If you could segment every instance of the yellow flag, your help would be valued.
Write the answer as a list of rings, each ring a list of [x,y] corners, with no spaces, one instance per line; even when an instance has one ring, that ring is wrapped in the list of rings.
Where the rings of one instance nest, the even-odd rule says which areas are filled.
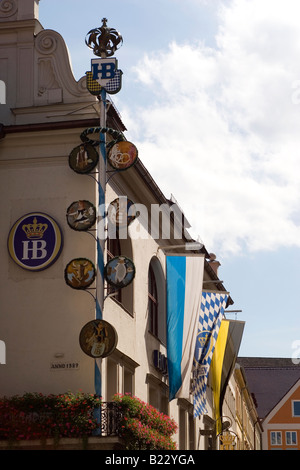
[[[229,321],[225,320],[222,320],[216,343],[215,348],[212,359],[211,366],[212,380],[213,390],[214,404],[216,424],[216,434],[218,435],[222,430],[222,424],[220,412],[220,397],[221,391],[222,371],[225,352],[227,341],[229,326]]]

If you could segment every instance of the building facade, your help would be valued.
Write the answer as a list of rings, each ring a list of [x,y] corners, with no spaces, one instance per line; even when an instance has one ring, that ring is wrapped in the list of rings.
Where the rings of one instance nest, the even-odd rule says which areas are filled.
[[[299,439],[300,423],[299,416],[300,370],[298,364],[293,363],[292,359],[286,358],[254,358],[239,358],[239,363],[244,374],[246,382],[256,405],[258,416],[263,428],[262,439],[262,450],[299,450]]]
[[[283,397],[280,401],[269,413],[264,420],[264,424],[263,445],[265,450],[300,450],[300,442],[299,444],[300,435],[300,378]]]
[[[97,266],[97,246],[94,233],[96,221],[90,231],[74,229],[68,220],[69,210],[76,202],[88,202],[92,209],[97,206],[98,194],[95,174],[75,171],[71,156],[76,153],[76,164],[86,157],[80,155],[81,136],[87,129],[99,127],[99,100],[86,89],[86,76],[77,82],[73,77],[64,40],[57,32],[43,28],[38,19],[39,0],[11,0],[0,6],[0,78],[6,85],[6,103],[0,105],[0,173],[2,198],[1,255],[3,262],[1,273],[1,299],[0,338],[5,348],[5,360],[0,367],[0,396],[21,395],[28,392],[59,394],[69,390],[95,393],[95,360],[84,353],[80,345],[80,333],[85,325],[95,318],[94,283],[88,290],[71,287],[69,281],[78,282],[88,278],[90,271],[83,270],[88,263]],[[166,254],[170,248],[174,253],[185,254],[185,247],[191,240],[187,231],[188,224],[176,201],[165,197],[139,158],[129,170],[111,174],[106,189],[106,202],[111,203],[123,197],[140,205],[141,211],[128,227],[127,237],[108,237],[105,249],[105,262],[122,255],[134,262],[135,276],[131,284],[116,292],[106,283],[103,317],[117,333],[117,344],[112,353],[101,360],[101,394],[104,401],[110,401],[115,393],[135,395],[175,419],[180,428],[175,438],[179,449],[208,449],[210,444],[199,432],[214,425],[212,389],[207,390],[208,414],[194,420],[192,398],[169,400],[168,374],[165,365],[167,354],[166,339]],[[203,284],[205,289],[224,292],[225,288],[217,275],[215,259],[202,246],[189,252],[205,257]],[[127,129],[111,101],[107,114],[107,127],[123,134]],[[166,234],[158,219],[154,220],[158,213],[170,220],[171,234]],[[41,232],[53,230],[51,252],[41,239]],[[75,264],[78,259],[86,261],[70,275],[66,268]],[[82,214],[77,206],[76,223],[83,223]],[[22,237],[21,254],[13,244]],[[160,227],[155,237],[152,229]],[[108,143],[114,139],[108,134]],[[37,222],[37,213],[42,220]],[[154,213],[153,207],[160,210]]]

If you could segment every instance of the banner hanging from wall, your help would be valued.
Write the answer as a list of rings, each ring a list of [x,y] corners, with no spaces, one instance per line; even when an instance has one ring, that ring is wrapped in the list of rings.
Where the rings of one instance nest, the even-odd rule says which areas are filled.
[[[204,255],[168,255],[166,259],[167,277],[167,350],[169,381],[169,402],[175,398],[185,398],[189,399],[190,393],[190,381],[196,340],[199,312],[201,301],[203,275],[204,271]]]
[[[221,323],[224,313],[229,295],[229,293],[221,291],[209,292],[211,291],[203,291],[202,295],[197,332],[197,338],[194,355],[193,370],[193,385],[192,389],[194,397],[194,418],[207,413],[206,396],[207,381],[213,354],[218,336]]]

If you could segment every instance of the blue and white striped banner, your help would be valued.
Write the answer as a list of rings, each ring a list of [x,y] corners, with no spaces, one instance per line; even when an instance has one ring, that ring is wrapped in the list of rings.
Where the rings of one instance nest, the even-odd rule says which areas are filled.
[[[198,255],[183,256],[177,255],[170,255],[166,257],[167,280],[167,349],[169,384],[169,400],[176,398],[189,398],[190,394],[190,384],[199,315],[201,302],[203,275],[204,269],[204,255]]]
[[[226,292],[203,292],[197,330],[197,338],[194,352],[193,373],[194,416],[195,417],[207,413],[206,402],[206,392],[207,382],[211,361],[224,312],[229,294]]]

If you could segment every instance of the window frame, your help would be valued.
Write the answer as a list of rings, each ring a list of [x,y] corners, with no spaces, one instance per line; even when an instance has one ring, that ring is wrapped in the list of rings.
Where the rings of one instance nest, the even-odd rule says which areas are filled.
[[[297,440],[298,442],[297,435],[297,431],[288,430],[290,431],[285,431],[285,435],[286,445],[289,446],[297,446]],[[289,444],[288,439],[288,434],[290,434],[290,438],[291,442]],[[295,438],[295,442],[293,442],[292,434],[293,435],[294,433]]]
[[[270,442],[271,446],[282,446],[282,431],[270,431]],[[280,442],[278,442],[278,437],[280,437]],[[275,439],[273,441],[273,434]]]
[[[116,257],[121,255],[121,250],[119,237],[114,237],[116,238],[107,238],[107,262]],[[117,300],[121,305],[122,301],[122,289],[120,288],[116,288],[107,282],[107,295],[111,295],[114,294],[113,296],[114,300]]]
[[[160,260],[157,256],[153,256],[150,261],[148,268],[148,305],[147,309],[148,317],[148,332],[160,341],[164,345],[166,345],[166,331],[167,329],[166,324],[167,320],[166,303],[166,281],[164,271]]]
[[[292,400],[292,417],[296,418],[300,418],[300,400]],[[295,412],[295,404],[297,404],[297,406],[299,409],[297,415]]]
[[[157,283],[156,278],[152,264],[150,262],[148,273],[148,301],[149,323],[149,327],[148,325],[149,330],[154,336],[158,337],[158,307],[159,303],[158,294]]]

